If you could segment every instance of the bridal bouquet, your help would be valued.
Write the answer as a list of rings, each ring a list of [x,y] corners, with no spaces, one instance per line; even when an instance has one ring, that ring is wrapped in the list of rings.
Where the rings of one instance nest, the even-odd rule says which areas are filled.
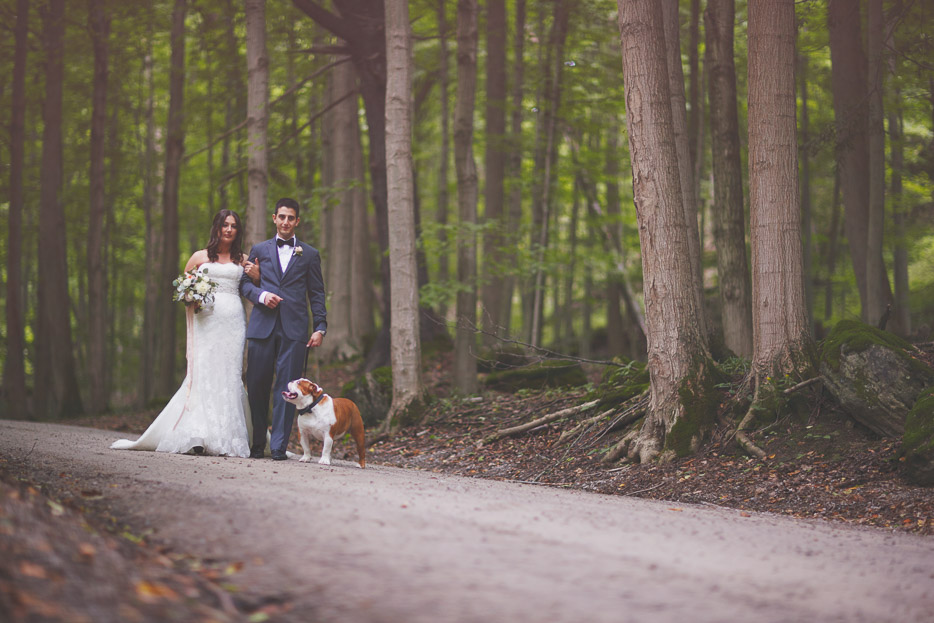
[[[187,304],[193,304],[195,313],[203,311],[209,312],[213,310],[214,302],[214,293],[217,288],[218,284],[207,277],[207,267],[199,272],[184,272],[173,281],[174,290],[173,295],[173,301],[178,301]]]

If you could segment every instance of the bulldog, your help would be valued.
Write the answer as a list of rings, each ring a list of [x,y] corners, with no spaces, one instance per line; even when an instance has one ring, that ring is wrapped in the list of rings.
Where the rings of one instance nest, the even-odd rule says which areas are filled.
[[[297,422],[304,454],[299,460],[304,463],[311,459],[310,438],[313,437],[323,442],[322,454],[318,462],[330,466],[330,456],[334,440],[339,438],[349,431],[356,443],[360,468],[365,468],[365,438],[363,421],[358,408],[351,400],[344,398],[332,398],[317,384],[307,379],[301,378],[288,383],[287,390],[282,392],[283,400],[297,406]]]

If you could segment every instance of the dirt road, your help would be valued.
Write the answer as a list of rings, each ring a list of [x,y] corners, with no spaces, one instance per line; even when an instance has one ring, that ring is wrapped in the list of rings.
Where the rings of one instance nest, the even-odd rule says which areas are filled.
[[[37,482],[55,482],[66,472],[78,487],[100,491],[111,513],[178,551],[245,564],[231,580],[245,591],[293,601],[293,620],[382,622],[493,621],[862,621],[931,621],[934,617],[934,539],[708,507],[693,507],[511,483],[469,479],[372,465],[362,471],[349,461],[326,465],[108,450],[114,432],[0,420],[0,453],[11,465],[25,467]]]

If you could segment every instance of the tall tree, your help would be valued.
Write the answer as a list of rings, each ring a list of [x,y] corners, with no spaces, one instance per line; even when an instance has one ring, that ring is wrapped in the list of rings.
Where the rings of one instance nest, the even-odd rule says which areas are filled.
[[[247,112],[248,204],[246,217],[244,243],[249,248],[266,238],[268,170],[267,153],[268,102],[269,82],[269,61],[266,48],[266,33],[265,0],[245,0],[246,39],[247,49]]]
[[[457,247],[457,276],[459,285],[456,302],[457,322],[454,359],[454,378],[456,389],[465,394],[475,393],[477,388],[477,374],[475,351],[476,304],[477,300],[476,281],[477,262],[476,253],[476,234],[478,190],[477,172],[473,154],[473,121],[475,102],[477,66],[478,8],[476,0],[458,0],[457,11],[457,91],[454,115],[454,145],[459,217]]]
[[[787,373],[796,375],[809,370],[812,345],[805,308],[798,185],[795,72],[795,17],[794,0],[751,0],[748,9],[749,159],[754,343],[753,370],[757,377]]]
[[[449,255],[447,251],[448,235],[449,194],[448,189],[450,154],[450,121],[448,28],[447,13],[447,0],[441,0],[437,4],[439,31],[439,48],[440,54],[439,65],[440,101],[440,149],[438,174],[439,178],[436,214],[436,221],[439,226],[438,240],[442,250],[438,259],[438,281],[445,283],[450,279]],[[446,304],[442,304],[439,309],[439,313],[442,317],[446,316]]]
[[[332,69],[332,85],[334,101],[339,101],[331,113],[330,131],[332,139],[331,150],[332,183],[338,199],[329,206],[330,226],[327,237],[330,241],[348,241],[328,246],[329,300],[329,310],[333,318],[342,320],[349,319],[353,305],[351,289],[352,244],[346,243],[354,239],[353,224],[354,195],[356,191],[355,153],[358,140],[357,97],[345,97],[356,92],[356,77],[353,65],[347,61]],[[359,353],[359,346],[354,342],[350,322],[332,322],[333,331],[329,334],[327,356],[345,360]]]
[[[861,302],[863,321],[874,323],[880,319],[871,315],[879,302],[883,309],[891,302],[891,292],[881,256],[881,245],[878,253],[869,247],[870,195],[870,167],[869,163],[867,63],[861,44],[860,3],[849,0],[830,0],[828,6],[828,22],[832,66],[831,77],[836,129],[837,150],[845,215],[844,223]],[[874,263],[873,275],[874,283],[869,285],[867,271],[870,262]],[[870,291],[877,300],[881,292],[882,300],[870,301]]]
[[[696,276],[690,261],[689,228],[685,221],[669,90],[665,33],[661,6],[653,0],[617,0],[626,106],[626,116],[634,192],[642,254],[650,381],[650,404],[641,430],[628,449],[628,454],[645,462],[659,455],[669,459],[673,453],[686,454],[694,448],[711,423],[707,418],[709,381],[712,365],[708,351],[706,333],[700,330],[701,315],[695,294]]]
[[[673,126],[682,190],[682,200],[685,213],[685,222],[688,228],[688,242],[692,269],[695,273],[695,294],[698,303],[700,330],[707,332],[706,314],[704,308],[703,282],[697,204],[695,194],[694,169],[693,165],[694,157],[692,152],[687,117],[679,31],[678,0],[663,0],[662,7],[666,44],[670,98],[671,102]]]
[[[107,327],[108,319],[107,274],[104,261],[105,250],[104,227],[106,213],[105,186],[105,139],[107,115],[107,99],[110,17],[103,0],[89,0],[89,30],[94,51],[94,69],[90,147],[90,202],[87,245],[88,297],[88,408],[93,414],[106,410],[108,403],[108,386]]]
[[[63,186],[63,106],[65,7],[64,0],[51,0],[43,12],[44,47],[46,52],[45,89],[40,185],[38,270],[38,312],[37,353],[35,379],[41,379],[42,391],[36,391],[36,413],[41,417],[73,416],[83,411],[78,387],[70,321],[71,308],[69,295],[65,212],[61,197]]]
[[[14,28],[15,49],[14,53],[12,85],[12,107],[10,125],[10,201],[8,214],[6,299],[5,303],[7,348],[4,369],[3,386],[9,412],[13,417],[23,417],[29,413],[27,398],[25,363],[25,327],[23,289],[23,262],[22,225],[24,205],[25,124],[26,110],[25,85],[28,33],[29,0],[18,0],[16,10],[16,22]]]
[[[883,98],[883,78],[885,65],[883,56],[884,38],[884,18],[882,0],[868,0],[868,96],[869,202],[869,210],[867,227],[866,302],[868,306],[867,316],[871,323],[877,323],[886,312],[886,306],[893,302],[883,257],[885,209],[885,140]]]
[[[902,337],[908,337],[911,333],[911,323],[909,310],[908,251],[906,241],[908,211],[903,193],[903,177],[905,164],[904,151],[904,128],[902,94],[897,82],[899,62],[896,54],[890,54],[887,58],[893,86],[893,105],[887,108],[888,130],[890,138],[891,168],[890,193],[893,206],[894,242],[893,255],[893,272],[896,327],[900,330]],[[889,39],[886,47],[894,49],[893,41],[894,27],[889,29]]]
[[[796,67],[799,86],[800,108],[800,130],[802,147],[800,157],[800,187],[801,205],[804,283],[806,307],[809,319],[809,326],[814,327],[813,314],[814,295],[813,290],[813,277],[814,271],[813,262],[811,185],[810,134],[810,121],[808,79],[808,58],[806,54],[802,54],[796,45]]]
[[[487,36],[486,88],[486,135],[484,163],[485,174],[484,201],[484,221],[493,224],[484,240],[484,263],[485,283],[482,293],[482,323],[488,333],[500,333],[503,325],[502,314],[503,310],[502,297],[509,295],[505,290],[506,279],[503,273],[506,241],[503,217],[506,159],[505,133],[506,129],[507,64],[506,59],[506,0],[490,0],[487,4],[486,32]]]
[[[709,88],[712,161],[714,181],[714,203],[712,207],[721,311],[725,346],[738,355],[749,359],[752,353],[751,289],[746,250],[743,188],[734,51],[735,0],[708,0],[705,16],[705,32],[709,63]]]
[[[372,268],[373,262],[370,251],[371,241],[368,216],[365,168],[358,117],[354,116],[354,141],[353,148],[354,178],[357,182],[354,187],[352,196],[353,206],[353,221],[352,228],[353,234],[351,266],[351,333],[358,345],[364,343],[374,335],[374,298],[372,290]]]
[[[178,202],[181,165],[184,148],[184,118],[185,48],[185,18],[187,10],[187,0],[175,0],[172,14],[170,66],[169,71],[169,105],[166,131],[162,205],[162,262],[159,289],[164,294],[160,297],[159,328],[160,365],[157,375],[157,393],[162,396],[170,395],[177,382],[175,375],[175,309],[169,295],[172,282],[179,268],[179,225]]]
[[[406,415],[423,397],[419,319],[415,227],[414,182],[412,159],[412,80],[413,68],[412,41],[407,0],[385,0],[387,77],[386,94],[386,153],[388,202],[390,213],[389,233],[392,291],[391,357],[393,373],[393,398],[388,419],[389,427],[407,420]]]

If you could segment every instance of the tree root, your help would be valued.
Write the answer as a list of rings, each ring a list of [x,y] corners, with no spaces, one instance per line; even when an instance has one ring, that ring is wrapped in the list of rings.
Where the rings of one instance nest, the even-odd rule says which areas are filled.
[[[749,438],[744,432],[753,418],[754,410],[757,403],[759,391],[759,375],[757,372],[754,376],[755,387],[753,397],[749,407],[744,417],[739,424],[735,432],[735,438],[742,448],[748,453],[755,456],[760,459],[766,458],[766,453],[754,443]]]
[[[481,445],[493,442],[502,438],[522,433],[547,423],[586,411],[593,408],[599,404],[599,400],[595,400],[583,404],[568,408],[559,411],[542,417],[527,423],[513,427],[499,430],[487,436],[481,443]]]

